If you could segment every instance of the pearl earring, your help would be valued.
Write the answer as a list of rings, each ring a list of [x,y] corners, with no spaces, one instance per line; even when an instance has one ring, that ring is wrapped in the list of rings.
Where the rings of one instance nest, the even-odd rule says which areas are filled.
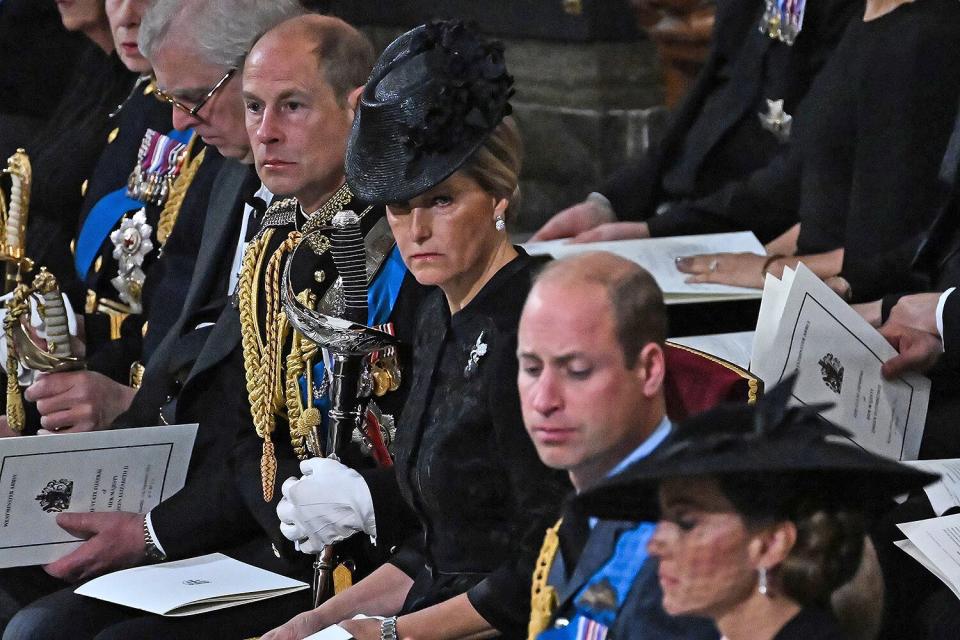
[[[501,232],[505,230],[506,226],[504,218],[501,216],[497,216],[495,219],[495,229]]]
[[[760,567],[758,570],[758,592],[762,595],[766,596],[768,593],[768,584],[767,569],[764,567]]]

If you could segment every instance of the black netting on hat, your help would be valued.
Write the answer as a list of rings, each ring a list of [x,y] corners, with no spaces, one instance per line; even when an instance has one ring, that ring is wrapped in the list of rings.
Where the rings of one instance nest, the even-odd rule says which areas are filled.
[[[359,197],[376,202],[395,202],[406,201],[438,184],[462,166],[509,113],[513,79],[507,72],[501,43],[485,41],[469,26],[460,21],[444,21],[421,26],[403,35],[388,47],[378,61],[363,92],[351,135],[346,162],[347,181]]]

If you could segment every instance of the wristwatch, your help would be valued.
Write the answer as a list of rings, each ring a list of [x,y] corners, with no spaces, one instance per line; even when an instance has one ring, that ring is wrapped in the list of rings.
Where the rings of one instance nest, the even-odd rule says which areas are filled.
[[[143,527],[145,547],[145,557],[150,562],[162,562],[166,559],[166,555],[157,545],[151,534],[147,521],[147,515],[144,515],[143,523]]]
[[[397,616],[393,616],[382,619],[380,626],[380,640],[397,640]]]

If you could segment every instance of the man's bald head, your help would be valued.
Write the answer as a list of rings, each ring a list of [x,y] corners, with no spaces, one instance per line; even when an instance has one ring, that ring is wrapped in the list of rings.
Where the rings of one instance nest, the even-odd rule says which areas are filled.
[[[585,285],[599,285],[605,290],[615,318],[618,339],[622,347],[627,367],[633,367],[644,345],[652,342],[662,346],[666,340],[667,330],[667,316],[662,292],[651,274],[634,262],[607,252],[589,252],[551,262],[538,274],[531,294],[531,298],[539,287],[575,288]]]
[[[353,90],[365,84],[376,58],[374,47],[367,37],[355,28],[339,18],[316,14],[306,14],[289,19],[277,25],[257,40],[250,52],[248,58],[256,55],[258,51],[280,44],[296,41],[305,41],[309,44],[318,66],[339,101],[344,104]]]

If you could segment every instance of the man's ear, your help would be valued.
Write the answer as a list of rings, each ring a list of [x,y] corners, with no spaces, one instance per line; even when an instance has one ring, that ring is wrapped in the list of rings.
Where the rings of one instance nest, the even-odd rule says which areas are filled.
[[[355,116],[360,97],[364,88],[363,86],[358,86],[349,93],[347,99],[347,103],[350,110],[350,114],[351,120],[355,118]]]
[[[653,341],[642,347],[637,357],[637,361],[634,370],[641,382],[644,393],[647,397],[652,397],[661,393],[665,376],[665,355],[662,347]]]

